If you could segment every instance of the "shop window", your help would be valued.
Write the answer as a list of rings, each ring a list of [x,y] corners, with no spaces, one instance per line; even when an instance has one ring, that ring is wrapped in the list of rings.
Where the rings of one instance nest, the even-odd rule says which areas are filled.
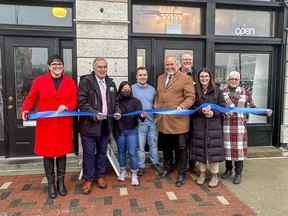
[[[46,26],[53,26],[72,27],[72,8],[49,7],[39,6],[12,5],[4,4],[0,4],[0,24],[8,24],[23,25]],[[30,15],[33,14],[33,16]]]
[[[146,49],[137,49],[137,68],[140,67],[146,67],[146,57],[145,59],[146,53]]]
[[[4,140],[4,123],[3,106],[3,88],[2,84],[3,80],[2,81],[3,76],[2,75],[2,60],[1,62],[2,58],[1,53],[2,53],[1,46],[0,49],[0,140]]]
[[[47,61],[48,57],[48,48],[28,47],[14,47],[14,59],[16,80],[14,81],[16,82],[15,86],[17,94],[16,98],[17,104],[16,102],[17,108],[17,116],[20,116],[20,109],[26,96],[27,96],[32,86],[33,82],[38,76],[46,74],[48,71]]]
[[[65,48],[61,51],[63,52],[64,70],[65,74],[66,75],[71,78],[72,78],[72,66],[73,68],[72,62],[73,58],[72,53],[72,47],[71,49],[69,48]]]
[[[220,9],[216,9],[215,22],[215,35],[225,35],[247,37],[251,36],[266,37],[275,37],[275,12],[271,11],[256,11],[242,10]]]
[[[201,12],[200,8],[192,7],[165,6],[153,5],[133,5],[133,32],[137,33],[141,33],[176,34],[201,34]]]
[[[241,80],[240,85],[242,86],[252,93],[252,97],[257,107],[262,108],[267,108],[268,90],[269,66],[270,54],[244,53],[216,53],[215,60],[215,81],[223,87],[228,84],[226,81],[230,72],[235,71],[239,71]],[[267,117],[254,115],[249,115],[248,123],[267,123]]]

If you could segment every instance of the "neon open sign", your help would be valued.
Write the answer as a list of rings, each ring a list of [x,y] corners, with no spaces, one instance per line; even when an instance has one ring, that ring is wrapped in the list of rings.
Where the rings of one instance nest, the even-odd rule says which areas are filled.
[[[235,29],[235,34],[239,36],[244,36],[255,35],[255,29],[253,28],[249,28],[239,27]]]

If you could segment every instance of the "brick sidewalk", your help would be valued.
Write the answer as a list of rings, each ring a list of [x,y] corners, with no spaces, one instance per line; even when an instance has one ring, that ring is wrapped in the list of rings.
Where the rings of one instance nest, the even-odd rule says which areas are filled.
[[[117,177],[113,170],[109,170],[105,173],[105,177],[108,183],[108,188],[104,190],[99,188],[94,184],[92,192],[88,195],[82,195],[81,191],[82,185],[82,180],[78,180],[79,173],[67,173],[65,181],[68,192],[67,196],[61,197],[59,194],[55,200],[48,198],[47,189],[47,182],[43,174],[18,176],[0,176],[0,215],[6,216],[47,215],[99,215],[103,216],[140,215],[160,215],[213,216],[221,215],[228,216],[244,216],[256,215],[250,208],[246,206],[220,182],[219,187],[211,189],[207,185],[207,179],[203,187],[198,186],[189,173],[186,178],[186,184],[180,188],[175,186],[177,175],[175,171],[171,176],[161,180],[157,180],[155,171],[147,167],[144,176],[140,177],[140,186],[131,186],[129,177],[125,182],[117,182]]]

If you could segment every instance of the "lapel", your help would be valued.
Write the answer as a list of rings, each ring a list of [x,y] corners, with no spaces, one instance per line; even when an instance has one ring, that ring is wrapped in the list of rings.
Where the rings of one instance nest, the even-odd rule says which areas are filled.
[[[235,106],[239,106],[239,104],[238,103],[241,98],[242,92],[241,87],[239,86],[236,88],[234,93],[230,93],[229,87],[228,86],[224,88],[223,93],[224,98],[228,106],[232,106],[231,105]]]
[[[180,76],[180,71],[177,71],[174,75],[172,79],[168,85],[164,87],[166,87],[166,89],[170,88],[171,85],[177,81],[175,80],[178,80]],[[164,86],[166,83],[167,75],[166,74],[165,79]]]
[[[229,98],[230,96],[231,100],[235,105],[235,106],[239,106],[239,105],[238,103],[241,98],[241,93],[242,95],[241,88],[239,85],[235,90],[235,94],[233,95],[229,93]]]
[[[98,83],[98,81],[95,76],[94,71],[92,71],[92,73],[87,77],[89,78],[87,78],[92,89],[99,95],[99,94],[101,95],[100,87]]]
[[[45,80],[44,85],[46,85],[52,92],[56,93],[56,91],[52,78],[50,70],[45,76],[44,74],[44,78]]]
[[[165,84],[166,86],[166,74],[163,74],[159,76],[158,81],[158,89],[163,89],[161,88],[165,89],[166,88]]]
[[[62,74],[63,78],[61,83],[60,84],[59,88],[58,89],[57,93],[60,94],[67,89],[68,85],[69,85],[68,78],[63,72]]]

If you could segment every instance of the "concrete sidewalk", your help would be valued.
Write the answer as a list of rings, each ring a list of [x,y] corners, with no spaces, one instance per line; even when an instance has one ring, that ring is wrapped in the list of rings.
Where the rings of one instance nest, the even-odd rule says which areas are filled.
[[[249,159],[244,162],[244,167],[242,181],[240,185],[236,185],[232,183],[234,177],[234,173],[230,178],[224,180],[221,178],[221,182],[245,204],[251,208],[257,215],[262,216],[281,216],[288,215],[288,207],[287,203],[288,199],[288,158],[262,158],[260,159]],[[221,162],[220,173],[222,173],[225,171],[225,164]]]
[[[47,197],[47,183],[43,173],[39,174],[25,173],[24,175],[19,173],[15,175],[0,175],[0,216],[5,215],[25,215],[97,215],[100,211],[102,215],[111,215],[115,216],[130,215],[157,215],[216,216],[248,216],[252,215],[267,216],[282,216],[287,215],[288,209],[287,201],[288,199],[288,159],[286,154],[286,157],[266,157],[249,159],[244,162],[244,168],[241,185],[236,185],[232,183],[234,175],[227,179],[221,179],[218,187],[212,189],[207,187],[209,176],[204,185],[199,187],[194,180],[196,178],[188,172],[185,185],[180,188],[175,187],[175,182],[178,174],[175,172],[169,177],[160,181],[155,179],[156,174],[147,164],[147,169],[145,175],[140,177],[140,186],[134,187],[130,185],[129,179],[124,182],[118,182],[114,171],[109,167],[105,175],[109,186],[105,191],[93,186],[93,192],[87,196],[81,194],[82,181],[78,179],[79,171],[75,172],[68,172],[65,179],[68,191],[68,195],[65,197],[58,196],[54,201]],[[225,170],[225,163],[221,163],[219,177]],[[43,166],[40,162],[41,171],[43,172]],[[5,160],[11,163],[15,160]],[[17,167],[21,160],[17,160]],[[262,152],[267,153],[267,148]],[[260,154],[255,152],[255,157]],[[22,168],[29,165],[21,165]],[[6,167],[4,163],[2,168]]]

